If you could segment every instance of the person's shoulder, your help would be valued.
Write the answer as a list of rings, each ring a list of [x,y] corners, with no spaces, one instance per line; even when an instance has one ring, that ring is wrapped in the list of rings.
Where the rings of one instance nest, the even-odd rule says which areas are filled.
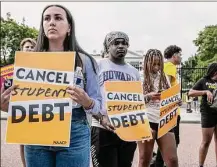
[[[201,85],[201,86],[206,84],[208,81],[206,78],[203,77],[199,79],[195,84],[195,86],[197,86]]]
[[[76,52],[76,54],[79,53],[78,54],[82,60],[82,61],[86,61],[86,60],[90,61],[93,57],[87,53],[79,52]]]
[[[126,64],[128,67],[130,69],[134,72],[139,74],[139,73],[138,69],[137,69],[129,63],[126,63]]]
[[[167,76],[168,75],[175,77],[176,75],[176,71],[177,73],[176,67],[173,63],[169,62],[165,62],[164,65],[164,72]]]
[[[98,62],[97,60],[98,64],[102,64],[109,61],[108,60],[107,58],[101,58],[103,59],[99,59]]]
[[[128,68],[136,69],[137,70],[136,68],[129,63],[127,61],[126,66],[128,66]]]
[[[209,80],[203,77],[199,79],[198,82],[207,82]]]
[[[99,68],[102,68],[106,66],[106,68],[109,64],[109,62],[107,58],[102,58],[104,59],[101,59],[97,61]]]
[[[168,61],[169,62],[165,62],[164,64],[164,68],[176,68],[176,66],[172,63]]]
[[[79,55],[81,59],[83,64],[85,65],[86,69],[90,68],[90,67],[94,66],[95,70],[96,69],[98,68],[97,61],[90,55],[86,53],[83,53],[79,52]]]

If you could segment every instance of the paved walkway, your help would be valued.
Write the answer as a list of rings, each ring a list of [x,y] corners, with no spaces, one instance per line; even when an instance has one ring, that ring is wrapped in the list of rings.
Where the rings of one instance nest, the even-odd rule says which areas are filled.
[[[181,141],[179,146],[178,149],[179,167],[198,167],[198,152],[200,145],[202,136],[201,133],[201,129],[199,124],[194,124],[183,123],[180,127],[180,137]],[[7,120],[2,120],[4,121],[0,121],[1,123],[1,167],[22,167],[20,158],[19,149],[19,145],[17,144],[6,144],[5,141],[6,130]],[[214,140],[212,140],[207,156],[204,167],[215,167],[216,163],[215,158],[215,153]],[[134,159],[132,167],[138,167],[138,154],[139,156],[138,149],[137,149],[134,155]]]

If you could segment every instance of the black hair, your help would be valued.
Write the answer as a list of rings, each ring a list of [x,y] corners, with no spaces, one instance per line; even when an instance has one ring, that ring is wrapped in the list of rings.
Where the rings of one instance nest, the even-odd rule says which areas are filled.
[[[178,53],[183,50],[179,47],[175,45],[171,45],[167,47],[164,52],[164,57],[165,59],[169,59],[173,57],[172,56],[176,53]]]
[[[207,75],[206,73],[205,78],[210,79],[217,73],[217,63],[213,63],[209,65],[207,71]]]

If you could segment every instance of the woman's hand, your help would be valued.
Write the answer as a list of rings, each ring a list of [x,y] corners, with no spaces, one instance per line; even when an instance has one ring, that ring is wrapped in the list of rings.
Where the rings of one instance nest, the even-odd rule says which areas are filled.
[[[6,90],[5,91],[4,83],[1,88],[1,111],[3,111],[7,112],[8,110],[9,103],[10,97],[11,94],[14,89],[18,87],[18,85],[14,85],[9,88]]]
[[[161,93],[151,92],[145,95],[147,96],[152,100],[160,100],[161,98]]]
[[[207,101],[212,104],[213,100],[213,94],[208,90],[206,91],[205,92],[207,96]]]
[[[92,105],[94,102],[87,94],[84,90],[78,87],[74,86],[69,86],[66,91],[70,96],[71,99],[77,103],[81,105],[86,109],[89,109]]]

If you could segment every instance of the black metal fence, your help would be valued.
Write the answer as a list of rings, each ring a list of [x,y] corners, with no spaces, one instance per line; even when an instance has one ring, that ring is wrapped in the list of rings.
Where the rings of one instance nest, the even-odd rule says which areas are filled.
[[[181,92],[182,94],[187,92],[193,87],[196,82],[206,74],[207,68],[177,68],[179,83],[181,83]]]
[[[193,68],[195,67],[189,68],[184,68],[178,67],[177,69],[178,77],[177,75],[180,85],[181,83],[181,95],[185,94],[187,92],[194,86],[196,82],[206,74],[207,68],[203,67],[199,68]],[[141,65],[139,63],[135,64],[131,63],[131,65],[132,65],[140,71],[142,70]],[[143,77],[142,75],[141,77]]]

